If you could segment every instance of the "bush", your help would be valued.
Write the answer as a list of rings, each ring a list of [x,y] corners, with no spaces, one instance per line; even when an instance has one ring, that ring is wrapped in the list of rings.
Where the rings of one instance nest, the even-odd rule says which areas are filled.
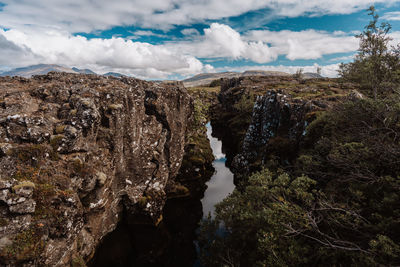
[[[365,99],[347,102],[337,106],[332,110],[318,117],[307,129],[306,142],[301,149],[295,165],[287,169],[291,174],[274,173],[264,170],[251,176],[246,184],[242,186],[217,206],[215,220],[209,220],[203,223],[201,232],[202,256],[205,266],[278,266],[338,266],[363,265],[372,266],[400,264],[399,244],[400,239],[400,168],[398,161],[400,157],[400,98],[393,96],[386,99]],[[220,230],[221,223],[226,227]]]
[[[360,45],[358,54],[353,62],[346,64],[341,64],[339,73],[341,77],[348,81],[359,83],[365,89],[371,92],[376,99],[379,94],[398,89],[400,84],[400,44],[396,47],[389,47],[389,42],[393,39],[388,35],[392,26],[388,23],[382,23],[378,27],[378,21],[379,17],[376,13],[375,9],[372,5],[368,10],[370,11],[369,15],[372,16],[372,19],[363,32],[355,37],[360,38]]]

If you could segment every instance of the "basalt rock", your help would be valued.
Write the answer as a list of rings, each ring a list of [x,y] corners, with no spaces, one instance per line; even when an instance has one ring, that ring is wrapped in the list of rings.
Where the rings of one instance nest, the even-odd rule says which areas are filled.
[[[66,266],[90,260],[96,248],[104,236],[115,229],[123,211],[128,214],[130,222],[153,223],[159,222],[166,199],[165,187],[170,181],[174,180],[180,168],[184,152],[188,119],[192,111],[191,99],[181,83],[164,84],[148,82],[130,78],[118,78],[78,74],[52,73],[42,76],[35,76],[31,79],[0,77],[0,257],[0,265],[13,266]]]
[[[215,132],[222,141],[224,145],[223,149],[227,156],[227,163],[235,174],[236,183],[243,177],[264,167],[273,168],[289,167],[302,143],[302,138],[306,132],[307,125],[321,112],[330,108],[340,100],[348,97],[349,92],[357,87],[350,84],[342,84],[336,79],[321,78],[317,79],[299,80],[292,77],[256,77],[245,77],[221,80],[221,91],[218,97],[219,103],[213,107],[211,123]]]
[[[271,91],[267,92],[266,96],[258,97],[255,103],[253,111],[252,121],[247,131],[240,154],[236,155],[233,161],[232,168],[236,175],[241,175],[248,174],[258,169],[260,165],[264,165],[269,155],[275,152],[275,155],[281,155],[280,160],[287,162],[293,157],[302,139],[306,132],[306,128],[309,123],[306,116],[310,112],[315,108],[311,102],[297,99],[293,100],[290,96],[286,95],[281,91]],[[278,147],[279,151],[273,151]]]
[[[120,222],[115,230],[105,237],[88,266],[97,267],[122,266],[172,266],[193,266],[197,256],[195,244],[196,236],[196,230],[199,226],[203,213],[201,200],[207,187],[205,184],[215,171],[212,165],[214,158],[207,135],[206,124],[209,120],[208,115],[208,108],[216,98],[216,94],[212,91],[189,88],[188,92],[193,97],[194,112],[189,121],[186,137],[187,141],[181,167],[175,180],[169,180],[165,189],[167,200],[163,209],[162,220],[156,225],[142,224],[131,224],[127,217]],[[140,200],[140,205],[147,205],[148,196]]]

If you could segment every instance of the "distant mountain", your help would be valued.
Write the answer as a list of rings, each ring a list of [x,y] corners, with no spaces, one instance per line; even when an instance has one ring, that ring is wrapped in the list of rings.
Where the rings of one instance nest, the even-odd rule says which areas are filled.
[[[108,76],[119,77],[117,78],[121,77],[126,76],[126,75],[114,72],[109,72],[102,75],[104,76]]]
[[[243,72],[241,76],[290,76],[291,74],[285,72],[277,71],[271,71],[253,70],[249,70],[251,71],[247,71]]]
[[[96,73],[89,69],[81,69],[74,67],[71,68],[58,65],[54,64],[39,64],[37,65],[29,66],[27,67],[17,68],[13,70],[1,73],[0,72],[0,76],[19,76],[29,78],[33,76],[34,75],[42,75],[52,71],[59,72],[75,73],[78,74],[78,73],[83,74],[96,74]],[[106,76],[121,77],[126,75],[114,72],[109,72],[102,75]]]
[[[71,69],[77,73],[88,74],[96,74],[96,73],[89,69],[79,69],[75,67],[74,67]]]
[[[324,77],[317,73],[306,72],[308,73],[303,73],[302,75],[304,79],[318,78],[322,78]]]
[[[37,64],[39,65],[34,65],[26,67],[17,68],[6,72],[0,73],[0,76],[19,76],[29,78],[33,76],[34,75],[41,75],[46,74],[53,71],[56,72],[78,73],[87,74],[96,74],[96,73],[89,69],[79,69],[75,67],[71,68],[58,65],[54,64]]]
[[[237,72],[233,72],[211,73],[207,73],[199,74],[190,78],[183,80],[184,85],[187,87],[199,86],[204,85],[208,85],[214,80],[222,78],[232,78],[236,77],[255,76],[288,76],[292,74],[276,71],[249,70],[251,71],[246,71],[241,73]]]
[[[19,76],[28,78],[34,75],[38,75],[47,74],[47,73],[52,71],[61,72],[76,73],[75,71],[70,68],[64,67],[59,65],[51,64],[37,64],[39,65],[35,65],[26,67],[17,68],[13,70],[1,73],[0,72],[0,76]]]

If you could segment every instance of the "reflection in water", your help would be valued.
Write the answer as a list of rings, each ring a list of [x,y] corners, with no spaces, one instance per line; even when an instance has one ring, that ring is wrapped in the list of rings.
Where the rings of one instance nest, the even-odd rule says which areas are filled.
[[[215,158],[213,165],[216,171],[209,181],[206,184],[208,188],[205,192],[202,200],[201,200],[203,207],[203,216],[206,217],[210,212],[213,217],[215,209],[215,204],[219,203],[226,197],[234,190],[235,186],[233,182],[234,178],[233,174],[225,165],[226,160],[225,156],[222,152],[222,142],[216,138],[212,137],[212,128],[209,122],[207,125],[207,137],[209,138],[211,147]]]

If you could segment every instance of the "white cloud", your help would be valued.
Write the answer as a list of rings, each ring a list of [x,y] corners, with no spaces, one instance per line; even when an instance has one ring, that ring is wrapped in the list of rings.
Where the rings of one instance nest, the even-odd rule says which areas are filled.
[[[238,32],[226,25],[213,23],[210,27],[204,30],[204,35],[188,41],[184,41],[170,42],[165,45],[168,49],[190,55],[202,58],[217,58],[240,59],[245,59],[253,61],[257,63],[267,63],[276,60],[279,55],[285,55],[289,60],[306,59],[317,59],[329,54],[353,52],[358,49],[358,41],[354,36],[341,32],[328,33],[324,31],[308,30],[296,32],[287,30],[279,31],[270,31],[266,30],[250,31],[241,36]]]
[[[17,30],[10,30],[8,31],[0,30],[0,46],[9,49],[0,52],[3,57],[0,61],[0,64],[7,64],[14,67],[24,66],[35,63],[60,64],[89,68],[100,72],[117,71],[146,78],[164,78],[173,73],[187,75],[202,72],[205,67],[208,71],[211,66],[204,66],[199,60],[192,56],[175,53],[162,46],[157,46],[146,43],[135,42],[119,38],[103,39],[97,38],[89,40],[81,36],[73,36],[68,34],[55,31],[50,31],[33,34],[27,34]],[[8,51],[17,51],[13,54],[7,55]],[[17,59],[13,58],[15,53],[20,54]]]
[[[39,63],[60,64],[92,69],[98,72],[116,71],[144,78],[166,78],[172,75],[190,75],[205,71],[214,71],[211,65],[203,64],[198,58],[211,60],[220,58],[230,60],[244,59],[258,63],[266,63],[276,60],[278,56],[286,56],[289,60],[308,59],[317,59],[329,54],[353,52],[358,48],[358,40],[349,34],[339,31],[331,33],[323,31],[307,30],[297,32],[285,30],[281,31],[270,31],[266,30],[250,31],[241,34],[227,25],[214,23],[201,34],[195,28],[188,28],[181,31],[184,36],[184,40],[167,42],[159,45],[131,41],[141,36],[167,37],[155,29],[169,29],[177,25],[188,25],[194,22],[201,22],[236,16],[250,11],[263,9],[267,16],[273,15],[294,17],[300,15],[312,16],[326,14],[345,14],[366,8],[373,3],[392,4],[400,0],[335,0],[279,0],[150,0],[56,0],[1,0],[5,5],[0,12],[0,66],[17,67]],[[90,40],[73,32],[96,32],[116,26],[126,26],[131,25],[154,29],[134,31],[131,36],[124,39],[116,36],[110,39],[95,38]],[[391,36],[400,41],[400,32],[396,32]],[[399,12],[390,12],[387,16],[397,16]],[[11,29],[4,31],[1,27]]]
[[[341,62],[345,63],[353,60],[355,56],[355,54],[352,55],[339,57],[336,57],[329,60],[331,62]]]
[[[397,11],[393,12],[389,12],[385,13],[383,17],[381,18],[385,20],[396,21],[400,21],[400,11]]]
[[[40,56],[34,55],[30,49],[24,45],[20,46],[17,45],[11,41],[7,40],[1,33],[1,29],[0,32],[0,65],[4,65],[8,67],[9,68],[11,62],[19,62],[23,61],[26,64],[33,64],[42,59]]]
[[[250,42],[243,40],[242,36],[236,31],[227,25],[216,23],[211,23],[210,28],[204,29],[204,35],[189,41],[170,42],[165,45],[168,49],[202,58],[217,58],[240,59],[248,59],[258,63],[265,63],[276,59],[276,54],[271,51],[267,44],[259,41]]]
[[[200,33],[197,29],[193,28],[189,28],[181,30],[181,33],[186,36],[200,35]]]
[[[167,35],[163,34],[158,34],[152,31],[148,30],[139,30],[132,32],[131,30],[130,33],[131,33],[135,36],[153,36],[163,38],[169,37]]]
[[[400,1],[400,0],[307,0],[284,0],[280,1],[272,0],[177,0],[95,0],[17,0],[1,0],[5,5],[0,13],[0,25],[5,28],[24,28],[35,27],[61,29],[71,32],[88,32],[107,29],[114,26],[133,25],[151,28],[167,29],[177,25],[185,25],[196,22],[203,22],[207,20],[215,20],[239,15],[251,11],[262,9],[267,10],[265,16],[277,16],[292,17],[303,15],[313,16],[327,14],[348,14],[360,10],[365,9],[372,4],[380,3],[389,5]]]
[[[246,34],[245,38],[248,40],[260,40],[270,44],[277,53],[281,55],[286,55],[287,58],[291,60],[304,59],[316,59],[328,54],[352,52],[358,49],[358,41],[354,36],[339,32],[329,33],[324,31],[306,30],[297,32],[285,30],[281,31],[276,31],[260,30],[258,31],[251,31]]]
[[[390,37],[393,39],[389,42],[389,45],[394,46],[398,46],[396,45],[400,44],[400,31],[395,31],[390,33]]]
[[[308,30],[296,32],[286,30],[282,31],[270,31],[266,30],[250,31],[242,35],[230,27],[223,24],[214,23],[204,30],[204,35],[193,35],[188,39],[181,41],[173,41],[158,45],[133,41],[115,37],[108,39],[95,38],[90,40],[82,36],[73,36],[67,32],[53,30],[41,31],[0,30],[0,56],[1,54],[0,64],[16,67],[39,63],[60,64],[85,68],[90,68],[100,73],[114,71],[132,75],[143,78],[166,78],[172,75],[192,75],[201,72],[212,72],[214,67],[202,63],[198,58],[234,60],[243,59],[262,64],[276,60],[279,55],[285,55],[289,60],[306,59],[317,59],[329,54],[353,52],[358,49],[358,40],[351,35],[341,32],[331,32]],[[154,35],[153,31],[136,31],[135,35]],[[400,32],[396,32],[391,35],[396,39],[400,39]]]

